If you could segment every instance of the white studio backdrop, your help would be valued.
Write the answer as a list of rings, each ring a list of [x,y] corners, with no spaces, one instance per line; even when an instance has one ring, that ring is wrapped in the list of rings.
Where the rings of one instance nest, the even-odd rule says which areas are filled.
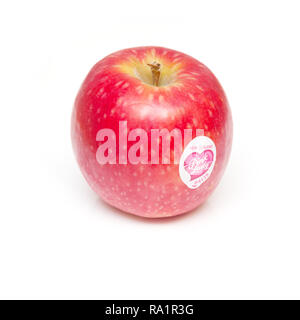
[[[299,247],[300,243],[299,166],[300,71],[299,14],[300,5],[298,1],[140,1],[3,1],[0,5],[0,78],[1,190],[0,213],[0,299],[11,299],[249,299],[300,298],[300,266]],[[234,124],[234,138],[231,159],[221,183],[205,205],[189,214],[177,218],[155,221],[136,218],[112,209],[103,204],[91,190],[81,175],[72,151],[70,139],[70,119],[73,102],[80,85],[92,65],[108,54],[124,48],[143,45],[158,45],[184,52],[200,60],[213,71],[226,91],[232,109]]]

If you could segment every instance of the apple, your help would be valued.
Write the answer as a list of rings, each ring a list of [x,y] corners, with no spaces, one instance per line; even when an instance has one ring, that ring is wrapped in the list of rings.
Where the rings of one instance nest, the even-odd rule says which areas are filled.
[[[160,47],[138,47],[119,51],[108,56],[98,62],[87,75],[77,95],[72,116],[71,132],[74,151],[81,170],[90,187],[108,204],[128,213],[149,218],[157,218],[174,216],[188,212],[202,204],[210,195],[219,183],[229,158],[232,141],[232,118],[228,102],[220,83],[207,67],[192,57],[177,51]]]

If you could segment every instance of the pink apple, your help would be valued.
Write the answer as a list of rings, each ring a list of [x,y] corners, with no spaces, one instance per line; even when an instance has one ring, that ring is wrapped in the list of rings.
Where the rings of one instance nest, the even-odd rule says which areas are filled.
[[[217,79],[208,68],[194,58],[180,52],[160,47],[139,47],[120,51],[110,55],[98,62],[91,70],[84,81],[76,98],[72,119],[72,142],[79,165],[84,176],[91,187],[104,201],[123,211],[144,217],[157,218],[178,215],[192,210],[204,202],[217,186],[222,176],[230,154],[232,139],[232,121],[230,109],[224,92]]]

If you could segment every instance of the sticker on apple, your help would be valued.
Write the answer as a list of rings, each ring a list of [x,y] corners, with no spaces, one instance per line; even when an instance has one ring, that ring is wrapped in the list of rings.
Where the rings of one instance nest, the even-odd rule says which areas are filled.
[[[209,178],[214,168],[215,163],[216,159],[216,147],[213,141],[209,137],[203,136],[198,136],[189,142],[183,152],[180,159],[179,166],[179,172],[181,180],[191,189],[196,189]]]

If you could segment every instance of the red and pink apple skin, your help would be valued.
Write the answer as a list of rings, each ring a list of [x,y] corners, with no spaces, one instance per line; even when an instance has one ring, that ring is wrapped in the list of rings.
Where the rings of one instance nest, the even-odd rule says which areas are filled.
[[[210,195],[219,183],[229,158],[232,141],[232,117],[226,96],[219,82],[207,67],[192,57],[177,51],[160,47],[138,47],[119,51],[108,56],[97,63],[88,74],[78,93],[72,115],[72,143],[81,171],[91,187],[105,202],[123,211],[143,217],[154,218],[174,216],[188,212],[202,204]],[[100,165],[96,159],[96,151],[100,144],[96,139],[97,132],[104,127],[113,129],[118,139],[118,126],[120,120],[127,121],[128,130],[141,128],[149,132],[149,154],[150,152],[150,130],[166,128],[170,131],[175,128],[182,130],[189,128],[194,130],[203,129],[205,135],[215,142],[217,153],[216,162],[210,177],[196,189],[191,189],[180,179],[178,164],[110,164]],[[162,64],[162,70],[165,70],[165,84],[157,87],[147,83],[147,64],[156,61]],[[119,148],[117,144],[117,157]],[[143,74],[137,76],[137,72]]]

